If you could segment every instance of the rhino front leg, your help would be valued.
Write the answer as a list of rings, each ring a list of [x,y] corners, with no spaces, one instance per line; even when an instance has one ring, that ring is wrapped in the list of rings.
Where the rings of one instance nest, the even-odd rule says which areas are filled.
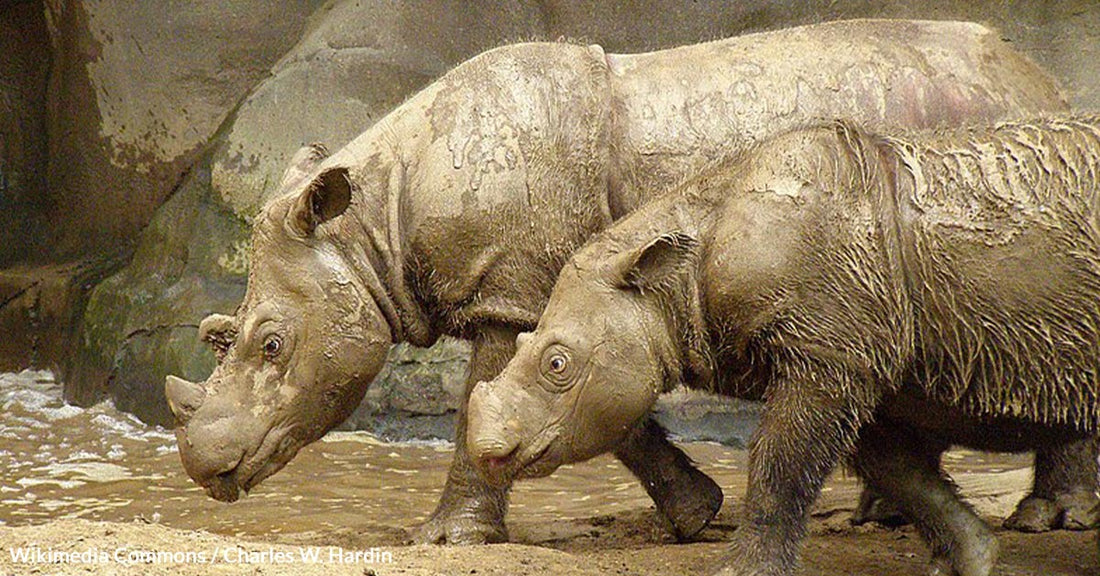
[[[827,362],[789,361],[793,366],[776,367],[783,373],[769,385],[764,413],[750,448],[748,488],[744,504],[744,517],[732,543],[731,554],[719,574],[723,576],[788,576],[794,573],[811,506],[818,496],[827,477],[837,462],[849,455],[858,436],[859,423],[870,414],[872,406],[859,406],[847,391],[870,388],[870,383],[859,381],[838,369],[830,369]]]
[[[428,520],[416,532],[413,539],[416,543],[476,544],[506,541],[508,537],[504,522],[510,486],[490,485],[478,473],[466,451],[466,405],[471,391],[478,382],[491,380],[496,377],[515,353],[516,330],[504,327],[495,327],[481,331],[474,341],[464,399],[456,420],[455,454],[439,504]],[[668,441],[664,430],[648,418],[615,453],[641,482],[657,506],[658,513],[668,521],[675,536],[680,539],[689,538],[703,529],[717,513],[722,504],[722,492],[714,481],[694,467],[689,458]]]
[[[517,331],[505,328],[492,328],[481,331],[474,341],[465,388],[465,395],[456,417],[455,438],[455,451],[441,498],[435,510],[414,536],[414,542],[422,544],[474,544],[504,542],[509,538],[503,519],[507,510],[509,485],[489,485],[478,473],[466,450],[467,404],[471,390],[479,382],[493,379],[500,372],[515,353],[515,339]]]
[[[1035,451],[1035,475],[1031,494],[1019,503],[1014,513],[1005,522],[1005,528],[1025,532],[1041,532],[1055,529],[1084,530],[1096,527],[1100,521],[1100,500],[1097,496],[1099,441],[1091,438],[1074,441]]]

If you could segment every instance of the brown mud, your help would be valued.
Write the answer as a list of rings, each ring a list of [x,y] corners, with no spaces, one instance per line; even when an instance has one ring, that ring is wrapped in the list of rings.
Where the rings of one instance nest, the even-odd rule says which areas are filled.
[[[406,546],[412,527],[432,510],[452,454],[447,446],[385,445],[360,434],[331,434],[326,440],[307,447],[285,470],[236,504],[215,503],[190,483],[178,465],[178,453],[152,449],[140,455],[131,451],[126,474],[81,476],[72,470],[29,482],[18,467],[4,467],[0,509],[0,574],[160,574],[182,576],[205,574],[504,575],[567,574],[670,575],[705,573],[722,555],[737,526],[737,505],[746,483],[746,452],[711,444],[687,444],[684,449],[724,488],[727,501],[716,521],[695,544],[676,544],[656,521],[651,503],[626,470],[609,456],[563,468],[550,478],[517,484],[508,521],[512,537],[509,544],[468,547]],[[924,575],[928,551],[911,528],[854,527],[848,522],[860,488],[851,474],[835,472],[815,507],[802,562],[801,574],[872,576]],[[997,530],[1001,553],[995,576],[1084,576],[1100,574],[1095,532],[1017,533]],[[944,462],[966,498],[995,526],[1010,513],[1030,483],[1029,458],[953,450]],[[13,562],[13,550],[36,548],[45,553],[92,552],[97,562]],[[162,558],[148,563],[140,554],[160,552]],[[192,557],[173,563],[171,555]],[[307,558],[311,549],[319,561]]]

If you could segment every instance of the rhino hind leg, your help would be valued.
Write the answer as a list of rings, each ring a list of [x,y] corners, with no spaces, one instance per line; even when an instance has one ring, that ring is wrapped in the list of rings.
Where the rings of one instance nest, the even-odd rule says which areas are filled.
[[[670,530],[679,541],[690,540],[704,529],[720,510],[723,500],[722,490],[714,480],[696,468],[688,456],[668,441],[666,431],[651,418],[647,418],[628,437],[625,443],[615,451],[615,455],[639,480],[655,503],[660,517],[666,522]]]
[[[872,425],[862,433],[853,460],[854,467],[870,488],[896,504],[914,524],[932,550],[931,575],[988,576],[996,559],[998,545],[991,529],[958,497],[955,487],[942,473],[938,458],[946,447],[921,436],[899,423],[883,422]]]
[[[1025,532],[1039,532],[1056,529],[1079,530],[1090,529],[1100,524],[1100,500],[1097,496],[1098,472],[1098,454],[1100,443],[1097,439],[1088,438],[1037,450],[1035,454],[1035,476],[1031,494],[1021,501],[1012,515],[1005,522],[1005,528]]]

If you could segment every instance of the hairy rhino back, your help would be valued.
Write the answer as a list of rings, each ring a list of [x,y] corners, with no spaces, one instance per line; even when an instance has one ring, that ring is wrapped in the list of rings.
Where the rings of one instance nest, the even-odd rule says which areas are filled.
[[[1100,118],[1004,125],[990,130],[959,131],[910,143],[892,142],[903,166],[899,179],[900,202],[907,230],[909,289],[916,319],[917,379],[927,383],[933,395],[978,415],[1009,411],[1009,416],[1047,424],[1073,424],[1095,431],[1100,382],[1097,352],[1100,348]]]
[[[863,20],[821,24],[750,35],[638,55],[608,55],[614,99],[612,118],[612,212],[617,217],[708,166],[731,157],[760,140],[810,122],[836,118],[850,119],[870,128],[926,128],[970,122],[988,122],[1068,109],[1052,80],[1042,70],[1011,49],[992,31],[978,24],[955,22]]]

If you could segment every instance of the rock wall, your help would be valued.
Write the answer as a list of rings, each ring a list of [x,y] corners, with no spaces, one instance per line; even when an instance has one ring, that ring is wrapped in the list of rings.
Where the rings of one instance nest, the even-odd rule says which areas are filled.
[[[47,100],[50,163],[47,172],[48,218],[53,225],[51,249],[62,257],[115,248],[120,243],[132,242],[201,154],[211,136],[240,99],[268,74],[271,66],[298,38],[308,16],[321,0],[289,0],[281,2],[262,0],[201,0],[168,3],[119,0],[48,0],[45,7],[54,49]]]
[[[32,232],[42,225],[42,210],[47,144],[45,126],[46,119],[42,104],[46,97],[46,82],[51,54],[44,15],[40,3],[32,1],[8,2],[0,12],[0,246],[7,248],[0,251],[0,268],[9,265],[37,246]]]
[[[202,0],[184,3],[136,3],[119,0],[30,0],[0,5],[0,49],[0,77],[0,138],[0,209],[0,219],[0,267],[0,328],[16,345],[0,345],[0,369],[32,364],[63,367],[67,398],[84,404],[110,394],[120,406],[153,423],[170,421],[162,390],[166,372],[201,381],[213,366],[212,354],[196,342],[197,323],[208,312],[232,312],[241,299],[248,264],[246,245],[251,219],[273,190],[290,155],[302,144],[318,140],[334,151],[443,71],[487,48],[518,40],[567,38],[601,44],[608,52],[637,52],[782,27],[843,18],[886,17],[975,20],[991,26],[1056,75],[1078,108],[1100,109],[1100,2],[1068,0],[1048,3],[1014,0],[904,2],[900,0],[637,0],[511,0],[499,1],[327,0]],[[447,340],[431,350],[395,347],[390,363],[348,425],[365,426],[399,438],[413,429],[446,434],[466,363],[464,344]],[[711,414],[718,408],[683,410],[669,404],[668,414]]]

